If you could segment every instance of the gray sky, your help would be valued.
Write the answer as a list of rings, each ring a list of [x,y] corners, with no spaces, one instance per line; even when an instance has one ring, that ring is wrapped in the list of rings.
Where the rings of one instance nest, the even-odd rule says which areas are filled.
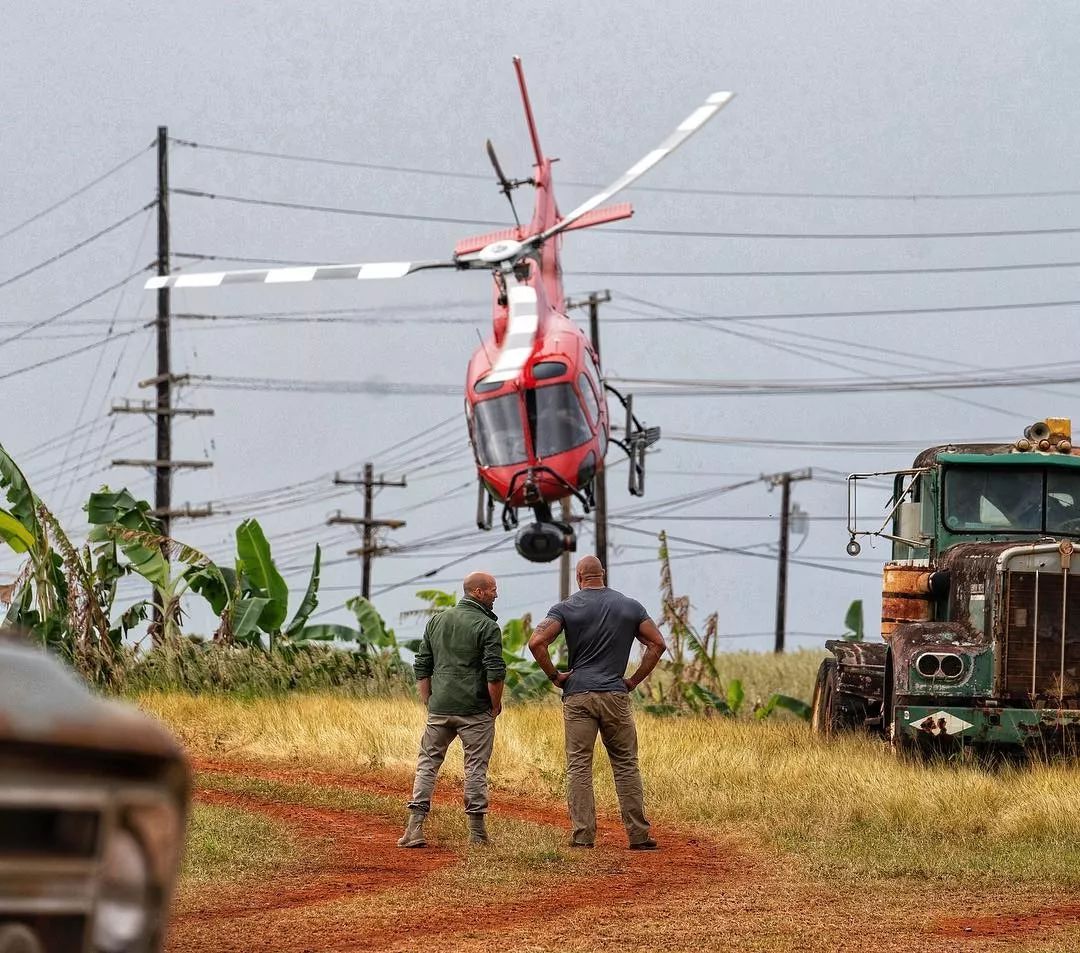
[[[1,234],[147,146],[161,123],[179,140],[371,163],[487,175],[483,139],[493,137],[509,175],[528,175],[529,149],[510,57],[523,56],[544,149],[558,158],[555,188],[565,210],[590,193],[559,181],[608,182],[652,148],[712,90],[735,89],[738,98],[641,185],[751,192],[934,195],[1078,189],[1070,160],[1077,152],[1080,13],[1068,3],[558,4],[538,15],[503,4],[187,3],[7,4],[0,39],[5,121]],[[659,237],[594,231],[567,235],[562,254],[569,294],[610,287],[603,334],[604,370],[624,377],[770,379],[905,376],[1066,360],[1075,336],[1073,307],[703,324],[639,320],[664,308],[717,316],[926,308],[1076,299],[1076,268],[935,274],[704,278],[612,277],[591,272],[868,270],[1080,261],[1077,235],[871,240]],[[408,519],[395,543],[472,529],[476,497],[463,419],[387,455],[385,448],[460,412],[460,397],[245,393],[188,387],[181,399],[218,415],[177,424],[176,457],[214,460],[214,469],[178,475],[176,502],[239,499],[231,518],[177,524],[175,535],[227,560],[232,527],[248,514],[259,517],[298,589],[315,540],[325,545],[323,609],[339,604],[359,586],[359,565],[342,559],[356,541],[322,523],[337,507],[357,514],[360,495],[314,479],[373,459],[392,479],[406,473],[410,487],[380,494],[376,514]],[[797,485],[793,498],[815,517],[843,516],[846,495],[837,473],[906,466],[918,445],[966,437],[1014,437],[1033,418],[1072,413],[1073,384],[1036,388],[834,396],[639,398],[639,414],[668,433],[801,442],[808,446],[706,445],[664,439],[650,463],[647,504],[768,472],[811,465],[823,479]],[[175,369],[196,374],[458,384],[491,308],[486,275],[429,273],[397,281],[174,292],[176,312],[236,313],[370,308],[338,323],[175,322]],[[151,397],[135,383],[155,373],[151,329],[120,337],[154,312],[139,279],[2,348],[0,375],[104,338],[114,317],[110,344],[3,381],[4,441],[45,499],[78,534],[84,497],[104,481],[150,496],[150,474],[107,468],[112,456],[153,456],[150,422],[135,416],[106,417],[112,399]],[[1012,230],[1080,226],[1080,196],[887,199],[670,193],[637,189],[632,228],[805,234]],[[287,162],[175,145],[171,154],[172,186],[222,194],[411,215],[508,221],[506,204],[489,181]],[[442,257],[479,227],[285,210],[174,196],[174,251],[331,262]],[[64,310],[153,261],[156,248],[151,211],[60,261],[0,288],[0,339]],[[151,202],[156,173],[150,151],[83,195],[0,241],[0,283]],[[698,620],[717,609],[725,636],[772,631],[775,562],[715,553],[675,561],[676,589],[691,595]],[[796,565],[792,568],[788,627],[793,633],[837,633],[849,600],[864,597],[871,628],[879,605],[876,579]],[[424,583],[454,589],[466,569],[488,568],[501,576],[501,614],[541,613],[557,596],[557,569],[528,564],[506,544]],[[612,584],[658,609],[655,543],[648,536],[614,529]],[[775,521],[637,521],[633,527],[770,553]],[[496,531],[376,563],[376,592],[501,539]],[[814,521],[798,557],[876,573],[884,548],[847,561],[842,521]],[[683,515],[776,517],[778,496],[759,484],[671,512]],[[375,597],[393,625],[421,583]],[[814,441],[910,441],[913,449],[824,449]],[[632,507],[622,465],[609,476],[612,514]],[[262,510],[243,497],[299,483]],[[725,641],[729,647],[767,648],[768,635]],[[84,428],[29,457],[30,450],[79,426]],[[821,636],[791,636],[790,645],[820,644]]]

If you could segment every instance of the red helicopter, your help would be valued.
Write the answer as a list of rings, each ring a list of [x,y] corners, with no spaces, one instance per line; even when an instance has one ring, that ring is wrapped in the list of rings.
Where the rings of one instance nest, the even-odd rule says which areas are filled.
[[[542,152],[519,56],[513,59],[535,158],[533,177],[513,180],[505,176],[489,139],[486,148],[501,189],[510,203],[516,227],[458,241],[451,260],[321,265],[159,276],[147,281],[146,289],[209,287],[241,282],[282,283],[329,279],[392,279],[429,269],[490,269],[494,279],[493,333],[472,355],[466,377],[466,414],[479,477],[478,527],[490,530],[496,501],[503,503],[502,522],[508,531],[518,525],[517,508],[528,506],[536,520],[518,531],[515,546],[530,561],[547,562],[576,547],[572,526],[553,519],[550,503],[570,496],[577,498],[587,513],[592,508],[594,479],[603,467],[608,444],[614,443],[630,456],[629,492],[643,495],[645,450],[659,438],[659,428],[645,428],[633,412],[632,402],[603,381],[596,353],[586,335],[567,317],[559,255],[562,233],[627,218],[634,214],[629,202],[601,207],[672,152],[730,101],[732,92],[713,93],[669,137],[610,185],[563,216],[559,213],[552,187],[552,161]],[[531,223],[521,226],[511,193],[525,184],[535,188],[535,205]],[[627,410],[624,440],[611,438],[606,393],[613,393]]]

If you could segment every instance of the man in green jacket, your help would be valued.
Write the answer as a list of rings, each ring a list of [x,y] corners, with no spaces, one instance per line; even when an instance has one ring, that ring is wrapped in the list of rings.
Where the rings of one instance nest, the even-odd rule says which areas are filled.
[[[487,772],[495,737],[495,719],[500,713],[506,668],[502,653],[501,631],[492,608],[497,597],[497,582],[489,573],[475,572],[466,577],[463,584],[464,595],[455,606],[436,614],[429,620],[415,658],[414,668],[420,697],[427,707],[428,717],[421,743],[405,834],[397,841],[400,847],[425,847],[423,828],[439,771],[448,748],[455,738],[460,738],[464,755],[464,803],[469,825],[469,843],[487,843],[486,816],[488,808]]]

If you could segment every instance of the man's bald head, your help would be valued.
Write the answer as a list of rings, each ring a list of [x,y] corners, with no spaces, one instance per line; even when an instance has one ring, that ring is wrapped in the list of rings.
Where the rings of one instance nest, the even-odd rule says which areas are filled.
[[[468,574],[465,578],[463,584],[463,593],[468,597],[491,609],[497,597],[497,584],[495,578],[491,574],[479,571]]]
[[[598,557],[594,555],[587,555],[578,561],[576,569],[576,575],[579,588],[589,588],[600,587],[604,586],[605,572],[603,566]]]

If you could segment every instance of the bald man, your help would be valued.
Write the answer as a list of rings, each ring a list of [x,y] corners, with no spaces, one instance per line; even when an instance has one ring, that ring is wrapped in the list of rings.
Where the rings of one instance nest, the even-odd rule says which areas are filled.
[[[661,634],[641,603],[605,586],[605,572],[598,558],[590,555],[579,560],[576,571],[579,592],[552,607],[530,637],[529,649],[550,680],[562,690],[568,785],[567,799],[572,828],[571,847],[593,847],[596,827],[592,769],[595,740],[599,733],[609,757],[623,821],[631,850],[656,850],[658,845],[650,836],[650,825],[645,817],[641,777],[637,758],[637,736],[629,694],[650,674],[667,647]],[[552,663],[549,648],[560,633],[564,633],[568,650],[568,671],[560,673]],[[625,678],[631,649],[636,640],[645,644],[645,652],[636,672]]]
[[[426,727],[422,737],[406,829],[397,846],[415,848],[427,846],[423,830],[438,774],[450,744],[457,738],[461,739],[465,766],[464,804],[468,822],[470,844],[483,844],[489,841],[486,825],[488,806],[487,772],[495,736],[495,720],[500,713],[506,667],[503,659],[501,630],[492,609],[497,596],[496,578],[485,572],[473,572],[463,582],[463,595],[456,605],[431,616],[415,657],[414,668],[419,694],[428,711]]]

